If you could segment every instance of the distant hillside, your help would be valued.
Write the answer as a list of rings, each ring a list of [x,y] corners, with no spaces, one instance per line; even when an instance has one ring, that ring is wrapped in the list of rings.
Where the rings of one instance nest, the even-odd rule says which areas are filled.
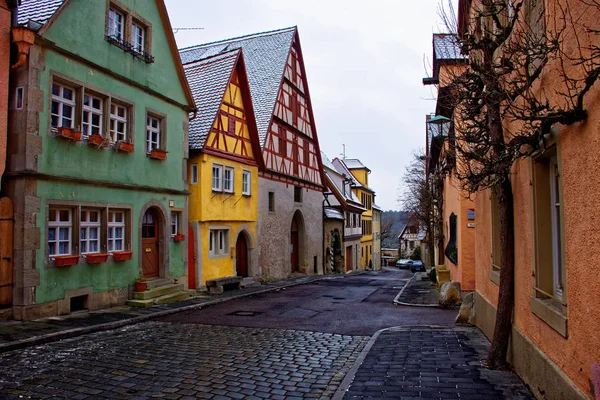
[[[403,211],[395,211],[391,210],[387,211],[382,211],[382,248],[398,248],[398,236],[410,217],[410,213]],[[385,234],[384,230],[389,225],[391,225],[389,229],[389,234]]]

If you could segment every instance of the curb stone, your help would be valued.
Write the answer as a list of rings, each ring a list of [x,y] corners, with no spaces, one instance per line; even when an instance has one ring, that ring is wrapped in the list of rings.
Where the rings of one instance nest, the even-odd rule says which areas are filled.
[[[399,301],[399,299],[405,290],[412,281],[414,278],[415,280],[416,275],[412,275],[414,276],[407,281],[407,282],[400,291],[393,301],[394,304],[404,306],[419,307],[440,308],[441,308],[439,304],[416,304],[403,302]]]

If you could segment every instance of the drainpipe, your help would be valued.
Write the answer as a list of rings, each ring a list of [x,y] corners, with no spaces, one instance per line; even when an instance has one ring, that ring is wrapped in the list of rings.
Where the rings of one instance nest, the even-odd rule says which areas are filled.
[[[11,29],[13,41],[17,46],[18,52],[18,59],[16,63],[11,66],[11,71],[17,70],[21,67],[26,63],[30,48],[34,43],[36,33],[32,30],[28,28],[21,26],[13,26]],[[13,19],[15,14],[17,13],[13,13]]]

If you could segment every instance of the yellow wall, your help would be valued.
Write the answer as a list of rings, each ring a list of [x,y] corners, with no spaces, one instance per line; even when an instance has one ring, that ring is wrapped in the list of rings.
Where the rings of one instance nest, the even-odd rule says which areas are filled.
[[[364,267],[368,266],[369,259],[372,259],[372,250],[373,238],[372,234],[364,234],[361,238],[360,267]],[[373,193],[357,188],[352,189],[359,200],[362,200],[362,194],[365,194],[371,196],[371,206],[372,208],[373,197]],[[371,221],[372,232],[375,232],[373,228],[372,222],[373,208],[365,210],[362,215],[362,221]],[[363,178],[367,175],[366,170],[353,170],[353,174],[358,172],[365,171]]]
[[[350,170],[351,172],[354,176],[363,186],[368,187],[368,177],[369,173],[367,169],[361,169],[363,168],[359,169],[354,169]]]

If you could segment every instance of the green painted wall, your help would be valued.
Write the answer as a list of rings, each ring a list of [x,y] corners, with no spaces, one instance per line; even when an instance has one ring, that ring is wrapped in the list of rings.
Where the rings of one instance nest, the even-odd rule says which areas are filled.
[[[39,117],[39,134],[42,139],[42,154],[38,156],[38,172],[47,174],[180,190],[184,190],[183,169],[185,131],[184,124],[188,118],[187,111],[51,50],[44,49],[45,68],[40,73],[40,89],[44,91],[44,108]],[[170,210],[168,200],[175,200],[175,208],[184,209],[186,196],[162,194],[136,190],[114,189],[92,185],[79,185],[55,182],[37,181],[37,195],[41,200],[41,210],[36,216],[36,224],[40,229],[40,247],[36,256],[37,266],[40,271],[40,284],[36,289],[36,304],[63,299],[65,291],[92,286],[95,293],[130,286],[139,274],[140,240],[139,236],[140,214],[145,204],[152,200],[161,202],[166,210]],[[150,0],[122,0],[121,4],[132,9],[152,24],[152,52],[157,62],[148,65],[104,41],[105,18],[107,1],[72,0],[43,36],[59,46],[151,88],[181,103],[187,104],[183,88],[179,80],[155,2]],[[62,268],[47,268],[46,200],[58,200],[131,206],[131,249],[134,253],[131,261],[91,265],[83,264]],[[134,107],[134,135],[135,151],[131,154],[115,152],[109,148],[99,150],[81,142],[74,143],[56,138],[49,134],[50,121],[49,116],[52,73],[69,77],[101,92],[129,101]],[[150,160],[145,153],[146,108],[166,114],[167,161]],[[178,243],[169,240],[169,259],[168,274],[171,278],[184,276],[185,272],[183,258],[187,248],[186,242]],[[169,221],[170,215],[166,215],[165,225],[160,229],[170,229]]]
[[[125,76],[153,89],[183,104],[187,104],[185,93],[179,82],[177,73],[157,6],[155,0],[116,0],[117,3],[134,12],[150,23],[152,30],[152,46],[151,53],[155,58],[155,63],[149,64],[136,58],[116,46],[109,44],[105,39],[107,7],[107,0],[71,0],[70,4],[61,12],[56,20],[48,29],[43,36],[65,49],[121,75]]]

